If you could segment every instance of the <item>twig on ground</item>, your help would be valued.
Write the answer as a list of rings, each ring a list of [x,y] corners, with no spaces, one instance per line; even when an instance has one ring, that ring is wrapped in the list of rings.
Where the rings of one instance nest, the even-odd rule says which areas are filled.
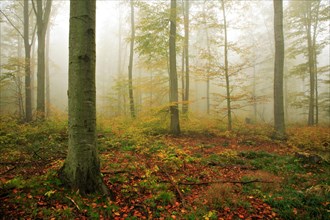
[[[76,207],[79,211],[81,210],[77,203],[71,198],[67,196],[65,197],[68,198]]]
[[[5,174],[17,168],[16,167],[16,166],[13,167],[7,170],[0,174],[0,176]]]
[[[179,185],[206,185],[218,183],[227,183],[240,184],[245,185],[243,184],[257,183],[255,182],[264,183],[275,183],[272,181],[265,181],[257,179],[253,180],[247,181],[225,181],[227,180],[220,181],[216,181],[200,182],[178,182]]]
[[[104,174],[119,174],[126,173],[131,174],[131,172],[127,170],[123,170],[111,171],[104,170],[103,172],[101,169],[101,173]]]
[[[165,170],[161,170],[167,177],[169,180],[171,184],[175,189],[178,195],[180,200],[183,205],[184,207],[185,205],[185,200],[178,186],[178,183],[177,183],[173,181],[173,177],[168,174]]]

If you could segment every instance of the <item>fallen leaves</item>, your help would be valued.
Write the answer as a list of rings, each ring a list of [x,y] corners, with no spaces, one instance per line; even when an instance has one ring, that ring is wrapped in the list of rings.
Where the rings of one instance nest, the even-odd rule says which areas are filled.
[[[258,189],[271,188],[281,189],[280,185],[285,177],[265,171],[258,170],[253,166],[237,160],[241,151],[247,149],[252,152],[256,152],[261,149],[270,152],[278,152],[276,143],[261,143],[257,140],[248,142],[245,138],[221,136],[208,137],[200,135],[178,137],[164,136],[160,137],[159,145],[152,144],[145,146],[131,147],[121,150],[120,145],[101,154],[102,168],[104,181],[114,194],[114,199],[104,198],[98,196],[80,197],[78,193],[69,192],[53,182],[45,184],[46,179],[37,180],[39,184],[27,184],[24,180],[19,189],[15,187],[8,190],[8,194],[0,198],[1,207],[5,213],[0,214],[25,219],[30,217],[52,219],[64,218],[68,219],[115,219],[122,220],[131,218],[142,219],[182,219],[194,212],[199,219],[275,219],[280,217],[269,204],[265,203],[267,195],[256,196],[242,193],[242,188],[246,186],[257,185]],[[216,192],[209,189],[215,184],[234,188],[229,194],[225,194],[220,203],[229,198],[233,199],[220,208],[214,208],[210,198],[217,197]],[[38,173],[55,170],[62,166],[63,160],[58,159],[53,162],[39,167]],[[314,178],[313,170],[305,173],[299,174],[301,178]],[[276,202],[282,202],[287,198],[277,195],[271,198]],[[291,208],[293,215],[299,216],[301,209]],[[329,206],[329,202],[324,202],[319,205],[325,208]],[[27,170],[23,175],[30,175],[32,171]],[[160,198],[160,195],[170,195],[169,198]],[[214,160],[203,163],[207,157]],[[214,196],[206,198],[207,191]],[[3,179],[9,179],[9,172]],[[196,214],[203,209],[203,213]],[[227,164],[220,160],[225,159]],[[283,151],[283,145],[279,150]]]

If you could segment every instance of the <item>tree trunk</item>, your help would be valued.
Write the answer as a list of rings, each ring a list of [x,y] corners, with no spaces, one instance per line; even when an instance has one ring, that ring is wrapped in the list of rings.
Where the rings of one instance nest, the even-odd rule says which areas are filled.
[[[2,54],[2,35],[0,34],[0,54]],[[1,34],[2,32],[2,23],[0,19],[0,32]],[[0,67],[2,66],[2,56],[0,56]],[[2,68],[0,68],[0,75],[1,77],[2,75]],[[1,94],[0,92],[0,96],[1,98]]]
[[[256,91],[256,69],[255,56],[254,54],[254,58],[253,73],[253,96],[252,94],[253,100],[252,99],[253,103],[253,119],[254,123],[257,123],[257,103],[256,96],[257,98]]]
[[[185,87],[183,107],[183,114],[185,114],[188,112],[188,108],[189,104],[188,105],[189,97],[189,53],[189,0],[184,0],[184,47],[185,67]]]
[[[69,119],[69,125],[68,129],[69,135],[69,145],[67,157],[64,164],[59,173],[61,180],[70,188],[77,190],[82,194],[92,193],[96,192],[107,193],[108,191],[102,180],[100,169],[100,163],[97,150],[96,141],[96,99],[95,76],[95,62],[96,58],[95,41],[95,24],[96,0],[80,0],[70,2],[70,20],[69,43],[69,88],[68,93],[69,103],[68,107]]]
[[[21,66],[22,48],[22,39],[20,35],[18,35],[18,47],[17,56],[19,61],[18,65],[18,69],[16,77],[17,89],[17,96],[19,115],[20,120],[24,120],[25,116],[24,115],[24,109],[23,96],[22,85],[21,76],[22,78],[21,71]]]
[[[316,9],[315,7],[316,12],[314,20],[313,37],[312,41],[313,43],[313,62],[314,66],[315,84],[315,124],[317,125],[319,121],[319,115],[318,96],[318,74],[317,61],[317,57],[316,38],[318,25],[319,17],[320,1],[317,1]]]
[[[121,16],[122,14],[119,8],[119,16],[118,21],[119,19],[118,26],[118,58],[117,69],[117,73],[118,81],[122,80],[121,79],[121,69],[122,59],[121,61],[122,55],[122,50],[121,46],[122,44],[121,40],[122,36],[122,23],[121,25],[122,16]],[[120,88],[118,88],[117,93],[117,115],[120,116],[122,112],[122,107],[124,106],[122,103],[121,95],[121,91]]]
[[[129,99],[131,116],[133,118],[137,117],[136,116],[134,103],[133,88],[133,80],[132,76],[133,64],[134,48],[135,32],[134,13],[134,0],[130,0],[131,14],[131,33],[130,52],[129,58],[128,75],[128,81],[129,95]]]
[[[182,103],[184,103],[185,99],[185,54],[184,56],[185,52],[185,48],[183,45],[182,52],[182,58],[181,62],[182,60],[181,67],[181,89],[182,99]],[[184,111],[184,104],[182,104],[182,111]]]
[[[226,13],[224,0],[221,0],[222,5],[222,9],[224,22],[224,36],[225,40],[224,45],[224,56],[225,72],[226,88],[226,92],[227,110],[227,115],[228,123],[227,127],[228,131],[232,130],[232,125],[231,106],[230,87],[229,75],[228,62],[228,45],[227,34],[227,30]]]
[[[46,34],[46,47],[45,66],[45,72],[46,86],[45,90],[46,88],[45,94],[46,92],[46,116],[49,117],[51,113],[50,104],[50,80],[49,63],[49,56],[50,38],[50,30],[49,28]]]
[[[170,124],[170,132],[176,135],[180,134],[179,116],[178,101],[178,83],[177,79],[176,58],[176,19],[177,15],[176,0],[171,0],[170,24],[169,50],[169,64],[170,68],[169,79],[169,87],[170,113],[171,117]]]
[[[45,37],[51,9],[51,5],[52,1],[51,0],[47,0],[46,4],[45,11],[44,11],[42,3],[43,3],[43,0],[37,0],[37,10],[36,8],[37,14],[36,12],[37,20],[37,24],[38,46],[38,58],[37,81],[37,116],[40,120],[45,118]]]
[[[284,58],[284,48],[283,25],[283,4],[282,0],[273,0],[274,8],[274,29],[275,47],[274,82],[274,122],[275,134],[276,138],[284,138],[285,134],[284,108],[283,91],[283,80]]]
[[[31,46],[29,40],[29,9],[28,4],[29,6],[29,0],[24,0],[24,38],[25,58],[25,121],[28,122],[32,121],[32,103],[31,82],[31,65],[30,61],[31,55]]]
[[[314,62],[314,58],[313,51],[314,53],[312,36],[311,13],[311,2],[307,2],[306,5],[307,9],[307,13],[306,28],[307,34],[308,54],[308,62],[310,77],[310,84],[309,103],[308,124],[310,126],[315,124],[315,114],[314,110],[315,100],[315,73],[314,66],[315,68]]]
[[[208,58],[208,61],[206,73],[206,99],[207,113],[209,116],[210,112],[210,75],[211,63],[210,58]],[[203,19],[205,27],[206,40],[207,48],[207,52],[209,57],[210,57],[211,56],[211,52],[209,36],[209,31],[207,26],[206,13],[205,5],[206,1],[204,1],[203,10]]]

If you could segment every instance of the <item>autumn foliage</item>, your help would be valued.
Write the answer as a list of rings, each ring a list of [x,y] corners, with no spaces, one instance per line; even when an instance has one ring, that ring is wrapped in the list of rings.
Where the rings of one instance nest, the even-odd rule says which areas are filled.
[[[329,219],[329,160],[325,153],[329,151],[329,127],[289,127],[289,137],[287,141],[271,140],[272,131],[265,125],[247,125],[236,123],[232,132],[227,132],[213,120],[203,119],[199,125],[198,118],[191,117],[183,123],[183,135],[175,137],[167,134],[162,121],[147,115],[142,120],[121,119],[107,120],[99,120],[98,129],[98,143],[101,159],[103,180],[113,193],[112,197],[97,195],[89,195],[83,197],[77,193],[65,190],[57,176],[57,170],[62,166],[67,150],[67,130],[65,121],[48,121],[29,125],[16,123],[12,118],[1,118],[0,129],[1,156],[0,171],[1,188],[0,199],[0,215],[5,218],[44,219],[259,219]],[[319,155],[322,159],[316,163],[296,156],[297,152],[312,155]]]

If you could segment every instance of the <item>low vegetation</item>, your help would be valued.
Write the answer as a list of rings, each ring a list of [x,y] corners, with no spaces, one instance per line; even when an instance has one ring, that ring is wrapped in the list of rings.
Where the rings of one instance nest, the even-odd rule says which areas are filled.
[[[225,131],[217,121],[192,117],[183,121],[183,133],[180,137],[166,134],[166,124],[150,116],[138,121],[128,121],[120,118],[109,121],[100,118],[98,126],[98,144],[100,153],[103,178],[112,193],[110,197],[98,195],[90,195],[83,197],[76,192],[66,191],[57,177],[57,171],[61,166],[65,158],[67,147],[67,130],[65,121],[58,120],[32,124],[20,124],[11,118],[1,118],[0,129],[0,216],[11,218],[38,219],[211,219],[330,219],[330,180],[329,157],[330,131],[329,127],[289,127],[287,141],[272,141],[272,130],[266,125],[245,125],[236,123],[232,132]]]

